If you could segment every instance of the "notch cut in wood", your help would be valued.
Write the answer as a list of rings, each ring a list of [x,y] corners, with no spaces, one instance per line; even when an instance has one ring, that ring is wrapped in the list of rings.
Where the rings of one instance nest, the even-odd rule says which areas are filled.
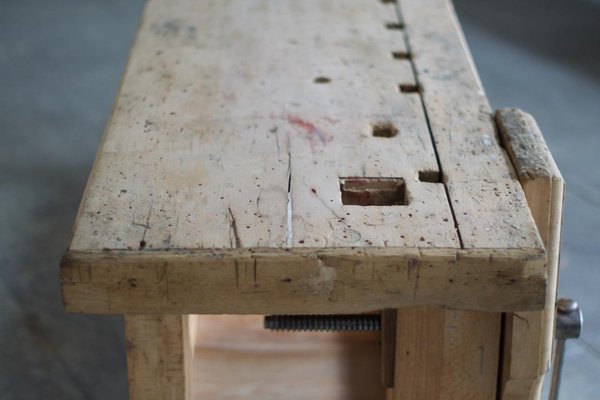
[[[363,178],[340,178],[340,188],[343,205],[372,206],[389,206],[408,205],[408,196],[404,179],[400,178]]]

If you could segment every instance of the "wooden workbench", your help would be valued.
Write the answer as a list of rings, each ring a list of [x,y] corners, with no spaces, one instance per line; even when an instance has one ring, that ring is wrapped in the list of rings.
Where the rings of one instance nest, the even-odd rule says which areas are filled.
[[[149,0],[81,205],[71,244],[60,266],[64,305],[69,312],[125,314],[131,399],[236,398],[377,398],[385,388],[359,390],[356,383],[373,384],[368,371],[347,365],[377,365],[377,334],[279,334],[259,332],[256,317],[207,315],[370,313],[385,309],[398,309],[394,388],[385,390],[394,399],[455,399],[536,398],[548,358],[558,247],[563,183],[534,123],[527,115],[508,109],[495,120],[476,73],[451,6],[446,0],[208,0]],[[522,371],[511,342],[524,335],[512,321],[523,311],[531,337],[521,345],[540,356]],[[536,153],[511,150],[516,140],[525,141]],[[524,188],[525,181],[538,185],[529,194]]]

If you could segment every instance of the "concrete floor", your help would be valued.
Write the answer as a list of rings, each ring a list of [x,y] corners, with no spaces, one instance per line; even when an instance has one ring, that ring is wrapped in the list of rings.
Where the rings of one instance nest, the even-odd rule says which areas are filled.
[[[0,391],[2,399],[126,399],[127,389],[122,326],[120,317],[67,315],[62,312],[57,272],[59,258],[66,247],[77,208],[118,82],[143,4],[141,0],[56,0],[49,2],[30,0],[0,0],[0,214],[0,315]],[[560,295],[578,298],[587,317],[582,339],[569,345],[562,392],[565,399],[599,399],[600,390],[600,298],[597,294],[600,280],[600,248],[597,230],[600,225],[600,133],[600,3],[589,0],[457,0],[457,9],[493,107],[516,106],[535,114],[568,184],[565,217]]]

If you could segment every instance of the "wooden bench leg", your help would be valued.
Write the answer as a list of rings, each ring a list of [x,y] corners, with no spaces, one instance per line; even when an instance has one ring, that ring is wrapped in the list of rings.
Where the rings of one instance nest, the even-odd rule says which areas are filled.
[[[517,173],[534,220],[546,249],[548,281],[545,310],[537,312],[523,312],[506,314],[505,320],[501,400],[536,400],[540,398],[543,381],[551,360],[554,327],[556,294],[557,288],[564,185],[564,181],[546,145],[540,130],[535,121],[530,115],[515,109],[499,110],[496,116],[500,135]]]
[[[494,313],[455,311],[429,308],[407,308],[398,310],[395,375],[394,389],[388,395],[388,399],[403,400],[495,399],[496,389],[498,375],[501,313]]]
[[[129,394],[131,400],[191,400],[191,386],[193,351],[193,341],[190,332],[190,316],[184,315],[124,315],[128,370]]]

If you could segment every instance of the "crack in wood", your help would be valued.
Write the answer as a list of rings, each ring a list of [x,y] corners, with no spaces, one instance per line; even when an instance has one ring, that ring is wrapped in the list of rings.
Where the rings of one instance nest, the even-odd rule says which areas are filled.
[[[464,248],[464,244],[456,214],[445,178],[441,161],[436,143],[435,136],[432,129],[429,115],[423,96],[423,90],[419,90],[415,93],[419,96],[419,99],[424,115],[427,127],[431,140],[432,146],[439,172],[440,182],[443,183],[449,208],[452,216],[457,237],[461,248]],[[415,87],[422,88],[417,72],[416,66],[413,57],[409,57],[406,61],[410,63],[415,83]],[[403,37],[408,54],[413,54],[411,43],[407,33],[404,29],[403,32]],[[403,24],[404,19],[400,5],[397,5],[396,12],[399,23]]]
[[[231,209],[231,207],[228,207],[228,215],[227,215],[229,222],[231,232],[233,235],[233,241],[230,234],[230,246],[239,248],[243,245],[241,245],[241,240],[238,231],[237,223],[234,215]]]

